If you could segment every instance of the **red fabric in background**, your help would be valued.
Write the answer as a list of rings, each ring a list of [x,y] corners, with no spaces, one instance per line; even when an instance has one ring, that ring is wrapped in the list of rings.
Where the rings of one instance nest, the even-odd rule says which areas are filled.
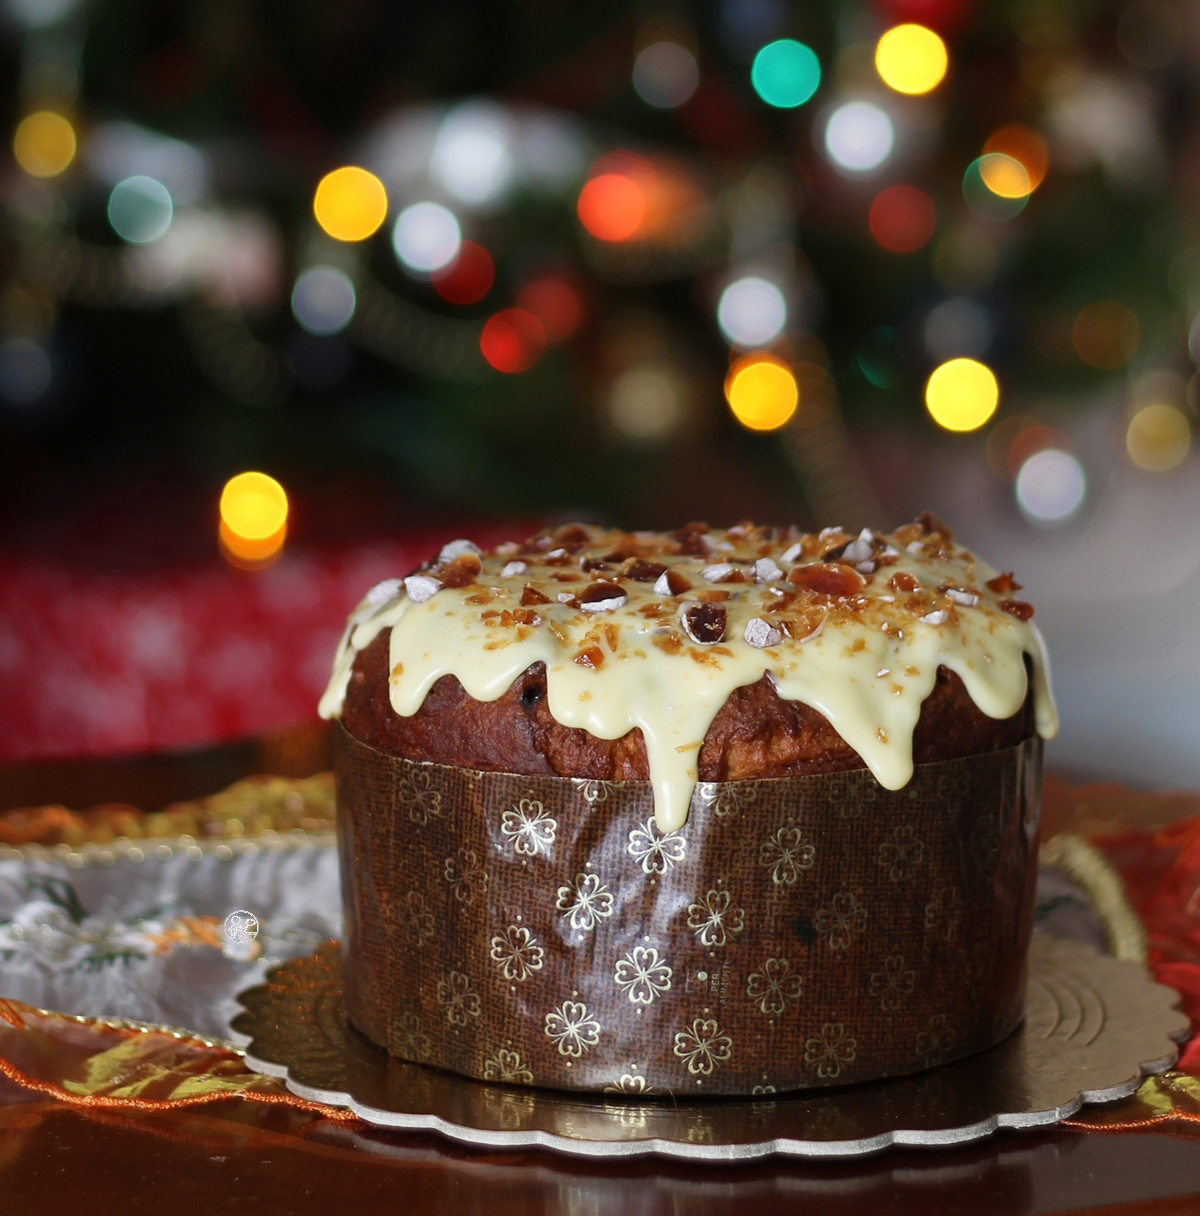
[[[340,548],[288,546],[273,566],[254,572],[237,570],[220,561],[163,568],[114,570],[20,554],[0,554],[0,760],[104,754],[197,746],[255,733],[285,722],[311,718],[330,671],[334,647],[348,613],[375,582],[405,574],[449,540],[465,534],[484,547],[528,533],[524,525],[493,524],[471,528],[450,524]]]
[[[1182,1009],[1192,1020],[1193,1036],[1183,1050],[1177,1069],[1200,1075],[1200,970],[1200,818],[1189,818],[1154,831],[1139,830],[1097,837],[1092,842],[1121,874],[1128,899],[1146,929],[1150,971],[1158,981],[1180,992]]]

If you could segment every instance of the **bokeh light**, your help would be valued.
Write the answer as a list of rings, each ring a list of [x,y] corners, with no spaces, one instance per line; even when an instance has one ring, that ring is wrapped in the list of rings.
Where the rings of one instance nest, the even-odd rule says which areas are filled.
[[[990,153],[970,163],[964,173],[962,188],[963,196],[970,210],[982,219],[994,222],[1003,222],[1013,219],[1025,208],[1029,197],[1029,189],[1016,196],[1005,196],[996,192],[985,177],[985,172],[996,182],[1003,182],[1007,188],[1015,183],[1028,187],[1028,177],[1020,163],[1012,158],[1000,153]]]
[[[494,203],[504,195],[512,182],[514,166],[510,145],[512,134],[512,120],[503,108],[490,101],[475,100],[462,103],[449,112],[439,128],[430,159],[430,173],[457,200],[478,207]]]
[[[883,34],[876,45],[875,66],[882,80],[892,89],[903,94],[918,95],[930,92],[944,79],[948,66],[948,54],[943,40],[933,31],[919,24],[903,24],[894,27]]]
[[[678,373],[667,364],[649,363],[632,366],[620,373],[613,381],[608,394],[608,412],[614,427],[626,437],[640,441],[662,440],[678,430],[685,414],[686,390]]]
[[[613,172],[601,174],[590,179],[581,190],[577,204],[577,213],[584,228],[593,236],[601,240],[613,242],[625,241],[636,235],[643,225],[647,211],[647,200],[642,186],[627,175]]]
[[[484,298],[490,290],[495,280],[495,267],[491,255],[483,246],[471,241],[463,240],[454,259],[447,265],[431,274],[431,284],[440,297],[450,303],[463,306],[473,304]]]
[[[0,343],[0,398],[14,405],[25,406],[33,404],[47,392],[52,380],[52,367],[48,354],[40,344],[26,337],[12,337]]]
[[[393,226],[392,241],[394,252],[406,269],[417,274],[429,274],[450,265],[458,255],[462,242],[461,231],[457,218],[448,208],[434,202],[418,202],[402,210]]]
[[[833,111],[826,126],[824,137],[825,148],[832,161],[842,168],[855,172],[868,172],[880,166],[890,155],[894,142],[894,130],[891,118],[879,107],[867,101],[857,101],[844,104]]]
[[[985,307],[976,301],[965,297],[954,297],[943,302],[930,311],[923,329],[924,343],[929,354],[940,362],[959,356],[979,357],[986,353],[993,336],[991,319]]]
[[[249,471],[234,476],[226,483],[219,500],[220,527],[219,536],[221,547],[227,558],[237,565],[255,567],[269,564],[279,553],[285,540],[289,507],[286,492],[279,482],[264,473]]]
[[[1187,417],[1176,407],[1160,403],[1153,403],[1143,407],[1134,414],[1128,425],[1125,438],[1126,449],[1132,462],[1139,468],[1151,472],[1166,472],[1178,466],[1187,457],[1191,443],[1191,432]]]
[[[480,349],[488,364],[496,370],[506,374],[518,374],[531,368],[541,356],[546,346],[546,333],[541,321],[533,314],[521,308],[510,308],[499,312],[490,317],[483,327],[480,339]]]
[[[1046,449],[1068,450],[1069,445],[1065,436],[1056,428],[1026,419],[1026,424],[1013,435],[1004,456],[1004,471],[1014,480],[1027,460],[1036,453]]]
[[[1033,188],[1029,175],[1021,161],[1005,153],[997,152],[988,152],[979,159],[979,172],[983,182],[992,193],[1004,199],[1024,199],[1031,193]]]
[[[658,41],[643,48],[636,57],[632,77],[635,90],[645,103],[658,109],[672,109],[681,106],[691,98],[699,84],[699,68],[694,54],[687,48],[673,41]]]
[[[750,276],[739,279],[725,288],[720,298],[717,313],[718,324],[729,343],[743,347],[760,346],[770,341],[780,333],[787,321],[787,304],[781,291],[776,285],[760,277]]]
[[[563,276],[550,274],[536,277],[524,284],[518,293],[516,302],[518,307],[534,315],[543,325],[547,342],[553,344],[563,342],[572,336],[584,320],[584,305],[581,293],[577,286]]]
[[[1131,309],[1115,300],[1100,300],[1086,306],[1077,314],[1072,329],[1072,342],[1079,357],[1090,366],[1105,370],[1111,370],[1125,365],[1135,354],[1140,343],[1140,327],[1136,316]]]
[[[130,243],[141,244],[152,242],[163,236],[171,225],[173,214],[172,197],[164,185],[151,177],[138,175],[117,183],[110,195],[107,211],[110,224],[118,236]]]
[[[821,67],[815,52],[807,45],[791,39],[780,39],[770,43],[760,49],[754,59],[751,71],[751,81],[755,90],[763,101],[776,108],[794,108],[808,101],[816,92],[821,82]]]
[[[726,398],[736,419],[749,430],[770,431],[783,427],[795,413],[799,402],[799,386],[790,368],[777,358],[761,352],[742,357],[733,364],[726,378],[725,389]]]
[[[994,132],[985,143],[983,149],[984,154],[1002,154],[1019,162],[1027,174],[1030,191],[1035,190],[1045,178],[1049,164],[1049,156],[1046,141],[1034,130],[1021,124],[1010,124]]]
[[[345,166],[331,172],[321,179],[314,194],[313,211],[318,224],[330,237],[345,242],[357,242],[367,239],[377,231],[383,223],[387,213],[388,200],[383,184],[373,173],[356,166]]]
[[[291,297],[292,311],[301,327],[311,334],[322,335],[334,334],[344,329],[352,318],[356,307],[356,294],[353,282],[343,271],[332,266],[318,265],[307,269],[298,276]]]
[[[16,161],[24,171],[35,177],[44,178],[54,177],[63,172],[73,161],[77,147],[75,131],[71,123],[62,115],[53,111],[44,110],[27,115],[17,127],[13,141],[13,151]]]
[[[1037,452],[1024,461],[1016,476],[1015,492],[1018,504],[1025,516],[1033,522],[1042,525],[1058,525],[1071,519],[1082,505],[1086,494],[1086,476],[1079,459],[1067,452],[1052,447]]]
[[[986,365],[973,359],[962,357],[949,360],[935,369],[926,384],[925,400],[928,411],[938,425],[953,432],[967,432],[975,430],[984,424],[996,410],[999,400],[999,388],[995,375]]]
[[[933,200],[923,191],[910,185],[898,184],[882,190],[872,202],[868,218],[869,230],[882,248],[894,253],[909,253],[921,248],[930,240],[936,227],[937,218]]]

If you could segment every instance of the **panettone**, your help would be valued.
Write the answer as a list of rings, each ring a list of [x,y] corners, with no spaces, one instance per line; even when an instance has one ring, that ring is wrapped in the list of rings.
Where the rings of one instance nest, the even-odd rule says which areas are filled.
[[[320,710],[342,721],[338,775],[347,925],[346,996],[355,1025],[395,1054],[493,1080],[590,1088],[700,1085],[715,1093],[833,1083],[906,1071],[989,1045],[1015,1026],[1024,981],[1042,738],[1056,729],[1041,643],[1013,576],[987,569],[928,514],[891,534],[690,526],[669,534],[625,533],[569,524],[487,554],[460,540],[413,574],[375,587],[351,618]],[[907,1054],[887,1046],[911,1031]]]

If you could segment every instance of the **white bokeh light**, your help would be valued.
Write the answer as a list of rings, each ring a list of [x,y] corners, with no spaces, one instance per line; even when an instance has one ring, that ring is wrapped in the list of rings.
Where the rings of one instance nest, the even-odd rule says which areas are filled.
[[[356,295],[353,283],[343,271],[327,265],[319,265],[307,269],[298,276],[292,292],[291,307],[298,322],[307,332],[318,335],[331,335],[344,329],[353,316],[356,305]]]
[[[1033,454],[1021,466],[1016,479],[1016,497],[1022,512],[1033,522],[1044,525],[1055,525],[1065,522],[1075,515],[1083,503],[1086,492],[1086,477],[1081,463],[1072,454],[1053,448],[1047,448]]]
[[[512,137],[511,122],[506,112],[496,105],[484,102],[468,102],[450,111],[442,123],[435,140],[430,162],[430,171],[434,179],[459,201],[478,206],[498,200],[507,190],[513,175],[513,163],[510,147]]]
[[[844,169],[856,172],[867,172],[880,166],[891,153],[894,142],[894,129],[891,119],[880,107],[865,101],[857,101],[844,104],[832,112],[826,126],[824,140],[827,153],[833,162]]]
[[[718,304],[717,317],[719,325],[727,340],[736,346],[747,347],[758,346],[770,341],[780,333],[787,321],[787,305],[781,290],[767,279],[751,276],[736,280],[725,289]]]
[[[162,237],[171,225],[173,214],[173,200],[165,186],[154,178],[138,175],[118,183],[111,192],[108,205],[108,218],[115,232],[123,239],[134,244],[149,243]]]
[[[407,269],[419,274],[427,274],[447,266],[457,255],[462,242],[461,230],[457,219],[451,211],[442,205],[430,202],[419,202],[404,209],[397,218],[392,235],[393,248],[398,258]]]
[[[644,48],[637,56],[633,70],[633,84],[636,92],[646,104],[659,109],[673,109],[682,105],[692,97],[699,85],[699,69],[695,56],[686,48],[672,41],[658,41]]]

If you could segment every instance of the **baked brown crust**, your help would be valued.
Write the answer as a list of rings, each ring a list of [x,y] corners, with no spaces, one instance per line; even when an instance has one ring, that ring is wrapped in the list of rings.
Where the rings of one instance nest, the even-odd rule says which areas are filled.
[[[547,705],[545,665],[533,664],[494,702],[481,702],[470,697],[452,674],[439,678],[412,717],[399,716],[391,707],[388,689],[389,630],[384,630],[355,659],[343,711],[343,724],[353,736],[379,750],[411,759],[484,770],[608,780],[648,780],[646,748],[639,728],[614,741],[556,723]],[[699,779],[713,781],[808,775],[867,767],[820,712],[802,703],[780,699],[767,675],[757,682],[735,690],[714,718],[698,756]],[[1012,747],[1035,733],[1032,691],[1019,712],[1006,720],[991,719],[976,706],[959,677],[943,666],[923,706],[913,737],[914,764],[944,760]]]

